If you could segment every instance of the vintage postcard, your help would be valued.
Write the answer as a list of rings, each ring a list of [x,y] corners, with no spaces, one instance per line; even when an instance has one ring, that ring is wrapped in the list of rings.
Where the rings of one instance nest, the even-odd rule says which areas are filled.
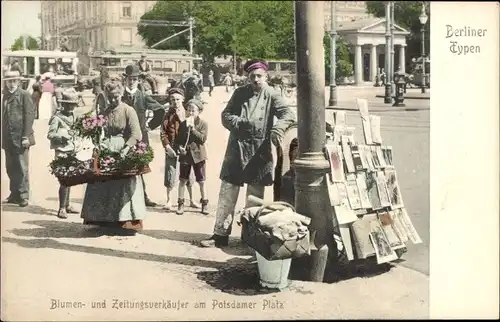
[[[362,157],[360,151],[359,146],[355,145],[352,145],[351,148],[352,157],[354,166],[356,171],[361,171],[364,169],[366,169],[363,164]]]
[[[376,1],[2,1],[2,81],[1,226],[1,321],[108,321],[355,320],[498,319],[498,187],[498,107],[499,8],[498,2]],[[296,215],[280,216],[256,241],[268,247],[271,230],[291,240],[268,248],[273,252],[303,242],[304,257],[269,260],[247,244],[248,226],[233,216],[235,208],[246,207],[246,195],[259,196],[257,204],[273,209],[280,200],[297,206]],[[337,143],[324,159],[322,151],[329,137]],[[180,139],[194,140],[184,152],[176,149]],[[108,114],[107,121],[83,117],[87,114]],[[293,138],[301,142],[296,155],[291,152]],[[88,149],[78,151],[78,140],[86,140]],[[72,121],[72,131],[57,130]],[[111,163],[121,169],[106,175]],[[313,218],[308,226],[298,222],[305,217]]]
[[[357,175],[356,182],[358,186],[359,195],[360,195],[361,204],[362,208],[367,209],[373,208],[372,207],[368,193],[367,184],[366,173],[364,172],[358,172]]]
[[[377,177],[376,172],[367,172],[366,175],[366,182],[367,192],[372,209],[380,209],[384,207],[381,202],[381,199],[378,186],[377,183]]]
[[[370,122],[370,117],[368,109],[368,104],[367,100],[358,98],[356,101],[357,106],[360,112],[360,115],[362,123],[363,131],[365,142],[365,144],[369,145],[373,144]]]
[[[371,221],[377,221],[376,214],[369,214],[364,216],[359,220],[356,221],[351,224],[351,233],[353,241],[356,254],[356,258],[361,259],[365,259],[374,255],[375,255],[376,251],[370,239],[371,227]]]
[[[383,171],[378,171],[375,173],[376,175],[377,186],[380,198],[382,208],[383,207],[390,207],[391,205],[389,194],[386,182],[385,176]]]
[[[394,228],[394,223],[389,213],[387,212],[383,212],[378,214],[378,216],[379,222],[387,238],[392,249],[396,250],[402,248],[406,246],[397,233]]]
[[[335,111],[334,118],[335,116],[335,126],[345,126],[346,124],[346,115],[345,111]]]
[[[393,210],[389,211],[389,213],[394,231],[402,242],[405,243],[409,240],[408,236],[399,215],[399,209],[395,210]]]
[[[372,140],[374,144],[382,144],[381,130],[380,125],[381,120],[380,116],[376,115],[370,115],[369,117],[370,121],[371,135]]]
[[[392,168],[394,167],[392,155],[392,146],[383,146],[382,149],[384,160],[385,163],[387,168]]]
[[[345,178],[343,160],[343,155],[342,150],[340,145],[334,144],[327,144],[326,148],[328,152],[330,167],[331,177],[333,182],[344,182]]]
[[[379,159],[379,155],[377,154],[377,150],[375,146],[369,146],[369,147],[371,151],[371,155],[373,162],[374,168],[378,170],[379,169],[381,169],[381,163]]]
[[[422,241],[411,220],[405,208],[395,209],[395,214],[399,219],[410,241],[414,244],[418,244],[422,243]]]
[[[351,173],[357,172],[356,171],[356,170],[351,149],[351,145],[349,144],[348,139],[347,137],[343,136],[342,139],[342,146],[343,154],[347,171]]]
[[[397,178],[396,171],[395,169],[385,169],[384,174],[385,174],[386,184],[389,195],[390,202],[393,209],[397,208],[401,208],[404,207],[403,201]]]
[[[381,146],[375,146],[375,151],[377,155],[378,160],[380,164],[380,168],[386,168],[387,166]]]
[[[361,199],[356,180],[350,180],[346,182],[347,196],[348,194],[349,204],[350,204],[352,209],[355,210],[363,208],[362,206]]]

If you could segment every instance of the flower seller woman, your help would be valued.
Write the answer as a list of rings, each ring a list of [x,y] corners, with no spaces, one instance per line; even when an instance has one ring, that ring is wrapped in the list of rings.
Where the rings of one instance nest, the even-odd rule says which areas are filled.
[[[146,214],[146,206],[141,175],[127,178],[87,184],[81,216],[84,220],[84,224],[101,226],[116,227],[132,234],[143,228],[142,221]],[[105,95],[108,99],[107,109],[103,113],[107,120],[104,130],[104,136],[100,147],[108,149],[112,152],[119,152],[121,157],[127,155],[130,149],[142,140],[142,133],[137,114],[134,108],[121,101],[124,90],[123,85],[116,79],[105,84],[104,89]]]
[[[50,141],[50,145],[51,149],[55,150],[55,158],[65,158],[69,156],[75,156],[81,146],[81,141],[76,137],[71,129],[75,121],[74,110],[79,104],[77,92],[63,92],[62,98],[60,101],[62,107],[62,111],[57,111],[50,119],[49,124],[49,128],[47,137]],[[68,214],[76,214],[79,212],[69,205],[70,191],[70,187],[66,187],[60,184],[59,191],[59,208],[57,216],[62,219],[66,219]]]

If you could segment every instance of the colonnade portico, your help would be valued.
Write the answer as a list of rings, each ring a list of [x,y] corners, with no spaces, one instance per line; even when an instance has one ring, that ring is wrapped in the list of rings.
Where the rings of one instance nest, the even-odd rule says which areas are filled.
[[[350,46],[353,54],[354,78],[356,84],[361,85],[365,82],[375,82],[378,70],[384,68],[385,60],[385,18],[371,18],[366,19],[340,23],[337,28],[338,33]],[[405,73],[405,62],[406,36],[411,34],[403,28],[395,24],[394,37],[395,60],[394,67],[395,71],[400,70]]]

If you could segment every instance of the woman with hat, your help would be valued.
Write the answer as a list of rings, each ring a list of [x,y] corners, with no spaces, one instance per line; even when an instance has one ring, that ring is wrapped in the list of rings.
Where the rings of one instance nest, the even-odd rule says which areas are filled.
[[[146,206],[141,175],[128,178],[87,184],[81,215],[84,220],[84,224],[123,228],[132,233],[142,229],[142,221],[146,214]],[[141,128],[137,114],[134,108],[122,102],[122,97],[124,90],[122,83],[115,80],[107,83],[104,88],[105,95],[108,99],[107,109],[102,113],[108,120],[104,132],[103,146],[113,152],[118,152],[123,158],[137,142],[142,140]]]
[[[221,114],[223,126],[230,131],[226,152],[220,174],[221,184],[214,228],[212,237],[200,243],[205,247],[215,247],[227,246],[230,233],[232,229],[233,215],[241,186],[247,184],[247,195],[253,195],[263,199],[266,186],[272,186],[274,182],[274,168],[272,152],[272,145],[280,147],[285,130],[295,121],[296,117],[292,109],[285,104],[281,95],[267,84],[268,63],[261,60],[250,60],[243,66],[251,83],[236,89]]]
[[[196,99],[192,99],[187,102],[187,118],[179,125],[179,132],[174,143],[177,147],[179,156],[179,177],[178,200],[178,207],[177,214],[181,216],[184,212],[184,189],[190,178],[192,168],[197,182],[200,188],[201,201],[201,212],[206,215],[208,212],[208,201],[206,198],[205,185],[204,187],[205,179],[207,152],[205,147],[205,143],[207,139],[208,129],[208,125],[206,121],[200,118],[199,114],[203,111],[203,102]]]
[[[62,107],[62,110],[56,112],[49,121],[49,128],[47,137],[50,141],[50,148],[55,151],[55,158],[64,158],[71,155],[75,156],[81,147],[81,141],[74,133],[71,129],[75,121],[74,109],[78,106],[79,100],[77,93],[70,91],[66,91],[62,93],[62,99],[59,101]],[[67,187],[60,185],[59,190],[59,208],[57,216],[62,219],[66,219],[68,214],[75,214],[79,212],[69,205],[70,196],[70,187]]]

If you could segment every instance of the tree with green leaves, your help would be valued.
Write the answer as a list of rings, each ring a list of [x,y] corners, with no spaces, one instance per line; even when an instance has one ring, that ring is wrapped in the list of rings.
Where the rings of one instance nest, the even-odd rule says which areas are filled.
[[[394,16],[396,24],[408,30],[410,34],[407,39],[406,60],[406,66],[411,67],[411,58],[416,58],[421,56],[421,32],[422,26],[419,20],[422,8],[422,4],[424,3],[426,7],[426,13],[428,17],[428,20],[425,26],[425,46],[427,55],[429,55],[430,49],[430,20],[429,1],[394,1]],[[385,18],[385,1],[366,1],[367,11],[377,17]]]
[[[195,18],[194,47],[196,52],[209,62],[218,56],[231,56],[235,54],[239,57],[245,58],[286,59],[294,59],[295,53],[293,14],[293,1],[224,1],[158,1],[151,11],[144,14],[140,19],[147,20],[186,21],[191,16]],[[138,32],[148,46],[152,45],[171,35],[181,31],[188,27],[162,27],[139,24]],[[187,32],[161,45],[157,49],[189,49],[189,36]]]
[[[31,36],[27,36],[26,41],[25,43],[25,39],[23,36],[19,36],[14,42],[10,48],[11,51],[26,50],[24,49],[31,50],[38,50],[40,46],[39,45],[39,41],[35,38]],[[25,49],[25,45],[26,43],[26,47]]]
[[[350,55],[348,46],[347,42],[343,39],[337,35],[336,46],[336,72],[335,70],[336,81],[341,81],[344,77],[348,77],[353,75],[353,65],[350,61]],[[329,33],[325,33],[324,39],[323,39],[325,54],[325,76],[328,83],[330,76],[330,68],[331,64],[330,61],[331,37]]]

